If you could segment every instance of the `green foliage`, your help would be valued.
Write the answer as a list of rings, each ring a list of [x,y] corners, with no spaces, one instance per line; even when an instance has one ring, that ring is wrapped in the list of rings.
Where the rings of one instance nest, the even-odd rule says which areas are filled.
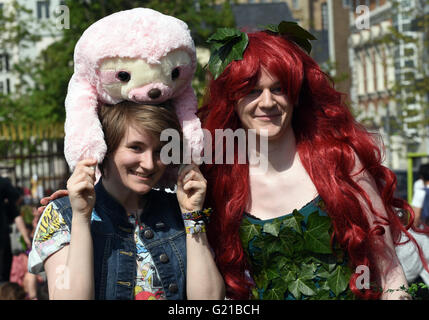
[[[52,23],[43,25],[44,30],[56,36],[56,40],[38,56],[36,60],[23,59],[12,68],[20,80],[14,96],[0,96],[0,117],[5,121],[15,123],[37,123],[41,125],[56,122],[65,122],[65,110],[64,105],[68,84],[73,71],[73,54],[76,43],[84,31],[94,22],[114,12],[140,7],[152,8],[165,14],[172,15],[186,22],[190,29],[196,45],[204,45],[208,36],[219,26],[234,26],[233,16],[228,3],[222,6],[214,7],[214,1],[206,0],[147,1],[129,0],[91,0],[68,0],[64,3],[70,9],[70,29],[56,30]],[[16,15],[12,18],[0,18],[0,32],[3,38],[6,31],[14,31],[13,36],[7,40],[15,45],[34,45],[41,39],[36,34],[30,20],[21,19]],[[206,71],[202,66],[198,66],[195,76],[195,90],[199,99],[204,92],[206,77]],[[15,12],[31,16],[31,10],[19,6]],[[20,21],[13,30],[8,22],[11,21]],[[16,0],[14,5],[18,6]]]
[[[331,299],[353,299],[354,295],[348,289],[348,285],[351,275],[351,270],[347,267],[341,250],[336,247],[332,249],[330,243],[331,226],[330,219],[326,216],[320,216],[317,210],[308,216],[307,222],[299,211],[295,210],[292,214],[285,217],[276,219],[261,225],[251,223],[248,219],[244,219],[240,228],[240,235],[242,242],[250,245],[245,247],[246,253],[252,262],[252,275],[257,287],[252,290],[253,298],[271,300],[284,299],[290,294],[296,299],[308,299],[312,300]]]
[[[311,53],[312,47],[310,40],[317,40],[313,35],[303,28],[299,26],[297,22],[289,21],[283,21],[276,25],[268,25],[261,28],[269,31],[290,37],[292,41],[293,41],[303,49],[309,54]]]
[[[419,283],[412,283],[408,288],[403,285],[398,289],[389,289],[385,291],[388,293],[392,293],[396,291],[404,292],[408,294],[415,300],[427,300],[423,298],[422,299],[422,295],[427,297],[429,292],[429,286],[422,282],[417,282]]]
[[[248,43],[248,35],[234,28],[220,28],[206,41],[211,44],[211,53],[209,63],[209,69],[214,78],[217,79],[227,66],[230,63],[235,60],[243,60],[243,55]]]

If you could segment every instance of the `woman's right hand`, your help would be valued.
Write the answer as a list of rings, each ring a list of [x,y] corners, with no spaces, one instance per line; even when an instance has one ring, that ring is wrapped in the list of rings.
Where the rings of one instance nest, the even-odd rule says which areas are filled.
[[[73,213],[89,220],[90,219],[92,210],[95,204],[95,191],[94,187],[95,181],[95,167],[98,161],[91,159],[86,159],[79,162],[78,163],[72,175],[67,182],[67,188]]]

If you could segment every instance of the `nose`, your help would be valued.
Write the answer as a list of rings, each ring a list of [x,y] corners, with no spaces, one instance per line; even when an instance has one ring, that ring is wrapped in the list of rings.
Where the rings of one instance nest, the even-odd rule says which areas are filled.
[[[155,99],[159,98],[161,94],[161,90],[157,89],[158,88],[154,88],[150,90],[149,89],[148,95],[151,99]]]
[[[270,89],[267,88],[263,90],[260,96],[260,105],[261,107],[270,108],[274,106],[275,102],[273,99],[272,93]]]
[[[155,168],[154,154],[153,152],[148,150],[141,155],[140,162],[140,167],[146,172],[151,173]]]

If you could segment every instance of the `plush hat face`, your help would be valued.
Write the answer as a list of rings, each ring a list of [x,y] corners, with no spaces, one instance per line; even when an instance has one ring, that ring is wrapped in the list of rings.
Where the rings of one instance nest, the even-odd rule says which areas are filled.
[[[154,64],[150,64],[145,60],[138,58],[106,58],[101,62],[99,72],[99,78],[101,89],[106,94],[116,101],[129,100],[129,101],[149,103],[159,103],[174,98],[184,87],[190,83],[193,73],[192,59],[188,52],[180,49],[176,49],[160,59],[159,63]]]

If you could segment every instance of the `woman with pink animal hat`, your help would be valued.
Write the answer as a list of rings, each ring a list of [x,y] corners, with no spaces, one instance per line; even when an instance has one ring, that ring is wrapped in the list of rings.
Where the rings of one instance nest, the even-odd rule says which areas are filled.
[[[70,82],[66,103],[65,154],[73,173],[67,183],[68,192],[63,192],[64,197],[58,198],[58,191],[44,210],[36,231],[29,260],[29,270],[34,273],[47,271],[50,299],[214,299],[224,297],[223,282],[214,262],[205,232],[205,227],[211,211],[203,208],[207,183],[196,165],[191,164],[184,167],[178,173],[176,194],[155,189],[164,175],[167,167],[160,159],[160,151],[164,143],[160,141],[161,131],[170,128],[180,132],[193,149],[201,148],[201,126],[195,114],[196,100],[189,83],[195,70],[195,49],[186,24],[179,20],[149,9],[138,8],[113,14],[102,19],[89,27],[77,44],[75,54],[75,72]]]

